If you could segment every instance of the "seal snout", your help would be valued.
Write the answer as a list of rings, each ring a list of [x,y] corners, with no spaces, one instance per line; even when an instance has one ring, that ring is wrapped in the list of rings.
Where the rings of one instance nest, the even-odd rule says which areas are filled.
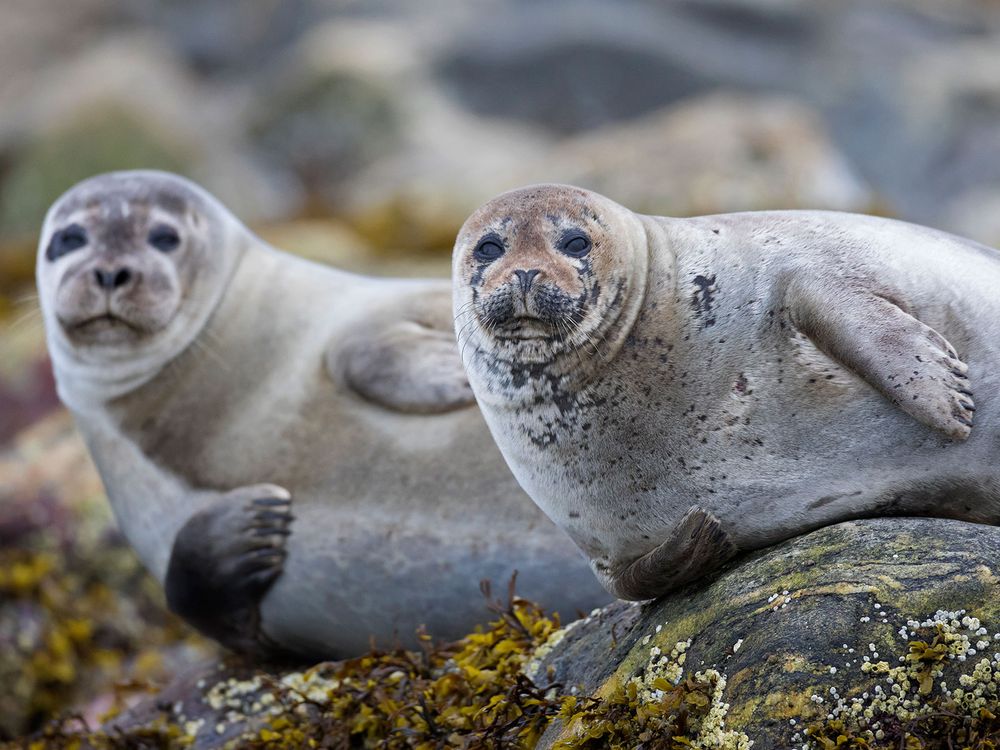
[[[529,291],[534,280],[542,273],[540,269],[533,269],[527,270],[519,269],[514,271],[514,274],[518,281],[523,294],[527,294]]]
[[[128,286],[134,285],[138,280],[140,275],[125,265],[114,269],[95,268],[93,275],[95,281],[98,287],[108,292]]]

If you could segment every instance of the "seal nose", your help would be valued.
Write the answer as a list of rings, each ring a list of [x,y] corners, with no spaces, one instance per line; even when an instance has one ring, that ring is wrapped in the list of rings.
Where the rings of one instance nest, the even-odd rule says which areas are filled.
[[[122,287],[130,283],[135,278],[133,273],[128,267],[120,267],[122,268],[108,270],[99,268],[94,270],[94,277],[98,287],[107,291],[111,291]]]
[[[514,273],[518,280],[523,293],[527,293],[529,290],[535,278],[541,273],[540,269],[533,269],[529,270],[515,270]]]

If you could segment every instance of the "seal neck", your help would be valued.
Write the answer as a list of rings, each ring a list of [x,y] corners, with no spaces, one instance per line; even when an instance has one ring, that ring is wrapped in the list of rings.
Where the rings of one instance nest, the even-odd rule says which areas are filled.
[[[585,347],[562,353],[560,357],[568,366],[567,384],[579,391],[600,375],[617,356],[628,340],[645,306],[650,274],[652,248],[664,243],[663,230],[648,217],[635,215],[635,221],[630,223],[629,242],[632,249],[632,264],[627,283],[618,293],[622,294],[621,304],[615,306],[615,315],[608,316],[590,337],[595,343],[592,349]],[[581,367],[578,354],[585,356],[585,366]]]

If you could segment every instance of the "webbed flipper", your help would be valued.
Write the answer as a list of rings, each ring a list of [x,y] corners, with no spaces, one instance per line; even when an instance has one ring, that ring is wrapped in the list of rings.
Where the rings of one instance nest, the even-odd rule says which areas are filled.
[[[922,423],[953,439],[964,440],[970,435],[975,407],[967,374],[968,368],[954,348],[942,335],[907,312],[890,299],[869,291],[821,280],[812,282],[797,281],[790,285],[787,300],[794,325],[823,352],[859,376],[900,409]]]
[[[166,598],[170,608],[202,632],[235,651],[256,652],[275,650],[260,630],[259,603],[282,571],[289,526],[292,520],[290,494],[277,485],[261,484],[241,488],[225,493],[209,507],[194,514],[179,531],[174,541],[165,581]]]
[[[461,361],[453,332],[429,327],[412,321],[403,321],[358,338],[327,360],[331,371],[340,368],[349,387],[366,399],[389,409],[405,413],[426,414],[442,413],[470,406],[475,400]]]

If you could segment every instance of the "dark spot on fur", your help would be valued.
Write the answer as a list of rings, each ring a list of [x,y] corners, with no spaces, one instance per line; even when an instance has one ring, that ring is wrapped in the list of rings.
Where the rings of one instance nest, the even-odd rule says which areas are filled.
[[[703,327],[708,327],[714,325],[716,321],[713,311],[715,295],[717,291],[715,274],[709,277],[698,275],[694,278],[693,283],[697,287],[691,298],[691,305],[696,315],[702,322]]]

